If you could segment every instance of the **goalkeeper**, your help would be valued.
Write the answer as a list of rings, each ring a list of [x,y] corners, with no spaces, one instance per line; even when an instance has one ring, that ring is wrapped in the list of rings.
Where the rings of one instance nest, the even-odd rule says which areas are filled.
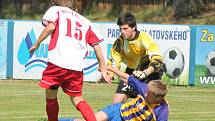
[[[134,77],[147,83],[151,80],[154,80],[161,79],[163,72],[161,69],[162,61],[162,59],[158,45],[152,39],[147,33],[138,31],[137,29],[135,17],[130,13],[126,13],[119,17],[117,24],[119,26],[121,34],[118,38],[114,43],[111,49],[111,57],[108,61],[108,65],[116,66],[119,70],[120,68],[121,62],[127,65],[127,67],[125,73],[129,74],[133,74]],[[132,98],[136,97],[136,93],[131,86],[128,85],[121,80],[119,84],[115,94],[113,97],[113,103],[124,102],[130,97]],[[111,73],[112,77],[115,75]]]

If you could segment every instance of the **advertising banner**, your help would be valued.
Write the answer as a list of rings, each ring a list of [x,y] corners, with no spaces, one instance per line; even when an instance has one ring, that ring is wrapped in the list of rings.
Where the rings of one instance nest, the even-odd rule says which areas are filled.
[[[35,54],[30,54],[28,50],[36,41],[40,33],[43,29],[41,22],[37,21],[14,21],[14,39],[13,44],[14,42],[13,53],[13,78],[16,79],[40,79],[42,74],[42,71],[45,69],[47,60],[48,53],[48,47],[49,37],[44,41],[42,42],[40,46],[34,53]]]
[[[140,24],[139,26],[138,24],[138,29],[147,33],[157,42],[159,46],[164,59],[166,64],[168,65],[167,71],[168,72],[163,75],[163,80],[172,85],[188,85],[189,71],[190,48],[190,30],[189,26],[183,25],[164,25],[144,24]],[[170,55],[171,53],[175,54],[176,58],[171,58]],[[176,76],[175,77],[175,73],[178,73],[179,75]],[[182,56],[182,59],[181,58],[180,56]]]
[[[50,38],[51,37],[49,37],[41,43],[39,48],[33,53],[35,54],[30,54],[28,50],[35,42],[39,36],[39,35],[43,29],[43,28],[42,24],[38,21],[14,21],[14,38],[13,59],[13,66],[14,64],[13,71],[13,78],[16,79],[41,79],[42,73],[46,66],[48,54],[48,46]],[[84,70],[84,81],[96,81],[100,75],[97,69],[98,68],[98,64],[95,53],[92,48],[88,45],[88,53],[86,56],[86,62]],[[106,39],[103,40],[105,41],[101,43],[102,49],[106,58],[107,58],[107,53],[109,53],[108,47],[110,50],[111,45],[105,45],[107,44]],[[102,29],[98,30],[104,32],[104,31],[103,27]],[[109,42],[112,44],[112,41]],[[104,38],[106,37],[105,35]]]
[[[43,42],[35,53],[31,55],[28,51],[29,47],[35,42],[43,28],[40,22],[36,21],[14,21],[14,55],[13,53],[14,58],[14,62],[13,77],[19,79],[40,79],[42,72],[45,68],[48,54],[48,49],[49,37]],[[188,26],[173,25],[158,25],[138,24],[138,30],[147,32],[158,44],[160,46],[161,52],[163,55],[167,49],[172,48],[176,48],[180,50],[182,56],[183,54],[184,60],[182,64],[184,64],[184,68],[182,69],[182,73],[178,77],[174,79],[168,78],[168,76],[164,75],[165,80],[169,83],[177,85],[187,85],[188,76],[189,68],[189,58],[190,36],[190,30]],[[96,22],[98,23],[93,23],[94,25],[104,38],[104,42],[100,43],[104,56],[106,60],[110,57],[110,49],[114,41],[116,40],[120,33],[119,27],[114,23],[102,23]],[[95,81],[99,78],[100,74],[97,69],[98,69],[98,64],[95,53],[92,48],[88,45],[88,53],[86,57],[84,72],[84,81]],[[173,66],[173,70],[178,68]]]
[[[93,24],[101,34],[104,39],[105,40],[101,43],[100,43],[103,53],[105,59],[107,60],[110,56],[110,50],[115,39],[119,36],[120,32],[117,25],[112,23],[93,23]],[[84,70],[84,80],[89,81],[96,81],[100,76],[100,74],[97,69],[98,68],[98,64],[97,61],[96,56],[92,48],[90,47],[89,46],[88,51],[89,49],[88,54],[86,58],[86,65],[88,65]]]
[[[38,21],[14,21],[14,38],[13,61],[14,66],[13,71],[13,78],[16,79],[40,79],[42,75],[42,73],[46,66],[48,54],[48,46],[50,38],[49,36],[46,40],[41,43],[39,48],[32,54],[29,53],[28,50],[35,42],[43,29],[43,28],[42,24]],[[97,69],[98,68],[98,64],[95,53],[92,48],[88,45],[88,53],[86,56],[86,62],[84,70],[84,80],[87,81],[96,81],[96,80],[100,75]],[[111,46],[106,44],[109,43],[105,41],[108,39],[104,39],[104,42],[101,43],[102,49],[106,59],[107,57],[109,52],[108,48],[110,49]],[[102,28],[98,30],[104,32],[106,31]],[[94,24],[96,25],[94,26],[100,27],[103,25]],[[110,41],[110,44],[112,44],[112,41]],[[103,34],[106,35],[108,34]],[[104,38],[106,37],[105,35]]]
[[[179,50],[180,53],[177,54],[182,55],[183,55],[183,62],[178,62],[178,63],[182,63],[183,67],[177,67],[177,65],[171,65],[171,69],[169,69],[169,75],[164,74],[163,79],[168,82],[167,83],[175,85],[188,85],[189,69],[190,49],[190,30],[189,26],[175,25],[165,25],[145,24],[138,24],[137,26],[138,30],[143,31],[149,34],[158,44],[160,48],[161,52],[162,56],[163,55],[167,54],[167,50],[171,49],[175,50]],[[95,23],[96,26],[105,38],[103,43],[102,44],[103,51],[105,55],[106,59],[110,57],[110,49],[114,41],[116,40],[120,33],[119,27],[114,23]],[[182,73],[175,78],[170,78],[171,76],[177,68],[181,68]],[[166,57],[168,63],[171,63],[169,58]],[[173,61],[177,63],[177,58]],[[96,75],[92,77],[93,79]],[[88,77],[88,75],[85,76]]]
[[[197,86],[214,86],[215,84],[215,26],[199,26],[201,27],[196,27],[195,32],[196,33],[195,42],[196,46],[195,51],[195,56],[194,81],[194,85]]]
[[[6,79],[7,65],[7,35],[8,25],[7,20],[0,20],[0,79]]]

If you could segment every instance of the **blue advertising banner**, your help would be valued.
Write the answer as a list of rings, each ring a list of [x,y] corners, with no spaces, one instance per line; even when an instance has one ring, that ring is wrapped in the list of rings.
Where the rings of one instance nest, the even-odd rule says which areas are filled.
[[[0,79],[6,79],[6,73],[7,57],[7,26],[8,28],[7,21],[5,20],[0,20]]]
[[[193,74],[193,76],[191,75],[190,83],[193,85],[198,86],[214,86],[215,84],[215,26],[196,26],[193,31],[196,35],[192,40],[192,42],[196,45],[195,48],[192,49],[195,50],[195,57],[194,55],[192,59],[191,57],[191,61],[195,62],[194,66],[191,70],[195,71],[190,73],[194,73]]]

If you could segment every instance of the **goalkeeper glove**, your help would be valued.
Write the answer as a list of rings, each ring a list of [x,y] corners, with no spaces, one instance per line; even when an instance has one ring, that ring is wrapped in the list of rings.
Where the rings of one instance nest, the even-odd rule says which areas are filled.
[[[133,73],[133,76],[140,80],[144,79],[148,77],[147,73],[144,71],[135,70]]]

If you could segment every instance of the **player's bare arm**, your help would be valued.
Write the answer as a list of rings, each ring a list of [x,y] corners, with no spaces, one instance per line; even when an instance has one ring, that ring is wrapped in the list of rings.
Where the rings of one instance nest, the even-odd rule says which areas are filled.
[[[39,47],[40,43],[48,37],[55,29],[55,24],[53,23],[49,23],[44,29],[41,33],[38,39],[34,45],[29,49],[29,52],[32,53]]]
[[[116,68],[111,66],[107,66],[107,70],[110,71],[111,71],[117,75],[126,83],[128,83],[128,81],[129,75],[126,73],[122,72]]]
[[[111,78],[108,76],[106,67],[104,57],[101,49],[99,45],[100,44],[95,44],[93,47],[94,50],[96,54],[96,56],[98,60],[99,65],[99,69],[101,72],[101,74],[105,81],[109,84],[111,84]]]

